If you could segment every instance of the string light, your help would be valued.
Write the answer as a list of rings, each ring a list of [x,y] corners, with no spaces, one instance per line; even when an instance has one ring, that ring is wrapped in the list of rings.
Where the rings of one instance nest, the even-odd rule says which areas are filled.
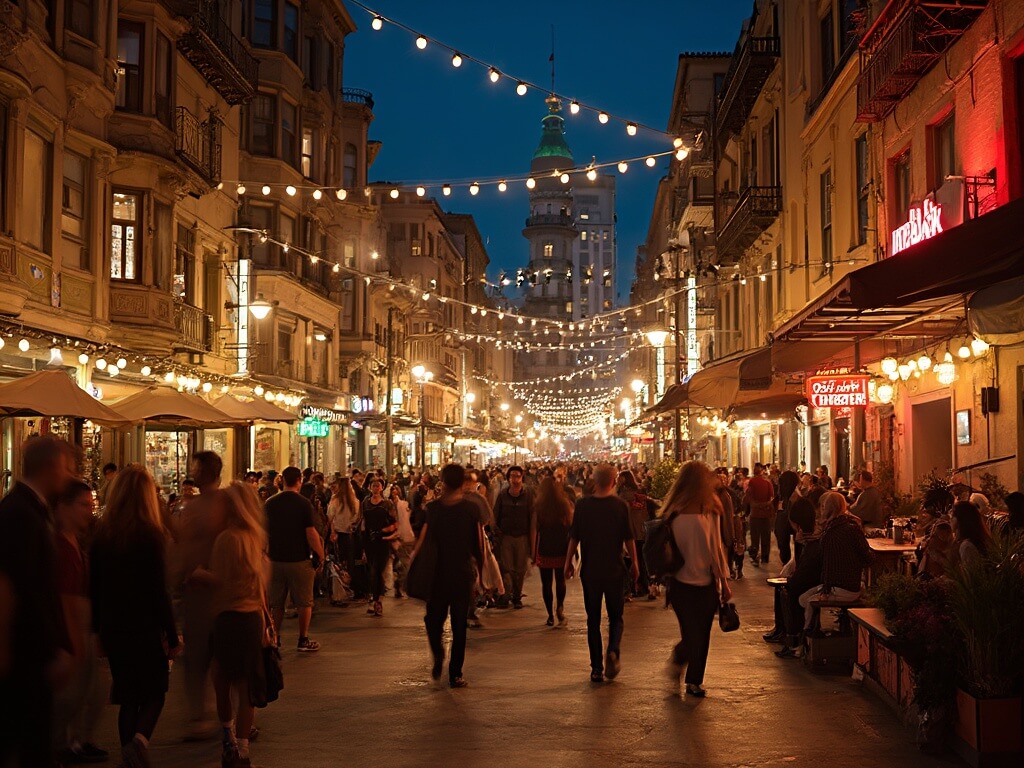
[[[637,133],[637,125],[631,122],[626,124],[626,129],[627,135],[631,136],[635,136]]]
[[[571,101],[569,106],[569,110],[572,115],[577,115],[580,111],[580,104],[575,100]]]
[[[489,78],[492,83],[496,83],[500,80],[501,76],[500,72],[496,68],[492,67],[489,70]]]
[[[384,23],[384,19],[381,15],[376,15],[373,19],[371,23],[372,30],[379,31],[383,28]]]
[[[421,197],[425,196],[426,192],[426,191],[425,187],[421,186],[417,186],[416,191],[416,196]]]
[[[528,87],[526,83],[522,81],[518,81],[516,88],[517,95],[521,96],[525,96],[528,91]]]
[[[454,52],[451,58],[451,63],[453,67],[458,68],[462,66],[463,60],[462,56],[458,52]]]
[[[534,178],[531,177],[526,180],[526,185],[528,189],[534,189],[536,185],[536,182]]]
[[[626,173],[628,169],[628,164],[624,161],[620,161],[617,166],[618,171],[622,174]]]
[[[443,184],[442,191],[443,195],[447,197],[451,195],[452,189],[449,184]]]
[[[336,196],[339,201],[344,201],[347,197],[347,190],[343,189],[344,188],[340,188],[335,192]]]
[[[475,182],[469,186],[469,191],[471,195],[475,196],[479,193],[480,189],[479,185]]]
[[[505,192],[507,189],[507,183],[503,180],[501,180],[498,185],[498,188],[499,192]]]
[[[651,156],[647,157],[645,162],[648,167],[652,168],[656,165],[656,161],[655,157]]]
[[[420,50],[424,50],[427,46],[427,38],[421,35],[418,35],[415,42],[417,48]]]
[[[598,119],[601,124],[607,124],[610,118],[607,112],[601,111],[598,115]]]

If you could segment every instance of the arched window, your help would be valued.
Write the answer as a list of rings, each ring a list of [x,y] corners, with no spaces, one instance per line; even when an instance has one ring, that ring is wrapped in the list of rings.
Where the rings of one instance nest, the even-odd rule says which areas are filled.
[[[356,187],[358,178],[357,173],[357,164],[358,158],[357,149],[354,144],[349,143],[345,145],[344,157],[343,180],[343,187],[347,189],[353,189]]]

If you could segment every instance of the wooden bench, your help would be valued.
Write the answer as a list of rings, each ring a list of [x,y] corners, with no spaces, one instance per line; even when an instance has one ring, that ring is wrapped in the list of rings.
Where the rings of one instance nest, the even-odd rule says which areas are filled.
[[[857,608],[848,612],[856,630],[856,670],[862,675],[867,686],[901,715],[904,722],[913,722],[916,718],[916,710],[913,704],[913,675],[911,667],[892,647],[892,635],[885,625],[882,610],[874,608]]]
[[[830,599],[811,600],[813,615],[810,629],[806,634],[806,652],[804,658],[806,664],[814,671],[825,672],[834,671],[846,673],[851,670],[856,660],[857,642],[850,618],[849,611],[863,607],[863,601],[841,601]],[[821,628],[821,609],[833,609],[837,611],[836,630],[827,631]]]

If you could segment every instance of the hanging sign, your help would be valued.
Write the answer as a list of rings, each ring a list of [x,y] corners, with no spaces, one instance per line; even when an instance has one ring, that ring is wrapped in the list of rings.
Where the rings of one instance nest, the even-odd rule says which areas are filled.
[[[950,180],[943,184],[935,193],[909,209],[907,221],[892,231],[890,255],[895,255],[918,243],[931,238],[962,223],[964,218],[963,204],[964,188],[962,180]]]
[[[304,419],[312,419],[322,421],[328,423],[343,423],[345,420],[345,414],[334,409],[306,404],[301,407],[299,415]]]
[[[305,437],[320,438],[327,437],[329,433],[329,424],[325,421],[311,417],[306,417],[303,421],[298,423],[298,433],[300,437]]]
[[[867,407],[869,403],[868,390],[869,375],[847,374],[845,375],[825,375],[808,377],[806,381],[806,391],[808,402],[812,408],[836,408]]]

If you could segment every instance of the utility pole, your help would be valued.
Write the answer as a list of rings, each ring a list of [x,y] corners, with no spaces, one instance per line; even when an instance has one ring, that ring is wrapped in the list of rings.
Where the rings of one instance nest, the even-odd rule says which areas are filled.
[[[387,380],[385,398],[385,463],[386,467],[385,471],[388,477],[392,475],[394,464],[394,453],[392,403],[393,379],[393,320],[394,308],[389,306],[388,310],[386,336],[386,376]]]
[[[683,380],[682,369],[682,363],[684,351],[682,343],[683,336],[681,328],[682,322],[682,294],[678,289],[679,262],[673,265],[676,270],[675,321],[675,366],[676,384],[681,384]],[[681,409],[676,408],[674,412],[675,458],[678,463],[683,461],[683,447]],[[680,259],[681,255],[677,254],[676,258]]]

